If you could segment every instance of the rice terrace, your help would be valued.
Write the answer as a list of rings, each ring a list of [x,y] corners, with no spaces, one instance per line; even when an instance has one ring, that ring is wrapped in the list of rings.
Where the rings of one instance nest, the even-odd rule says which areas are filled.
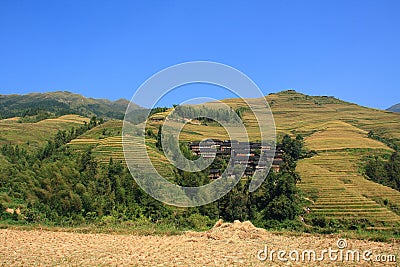
[[[291,91],[266,96],[273,110],[278,132],[282,137],[285,133],[293,135],[300,133],[306,136],[304,146],[319,153],[312,158],[300,160],[297,169],[302,179],[298,185],[313,202],[310,206],[314,212],[334,218],[341,218],[368,219],[376,222],[379,228],[398,226],[400,205],[400,193],[395,190],[370,181],[361,174],[359,165],[363,157],[388,153],[393,150],[383,143],[368,137],[368,130],[375,130],[381,132],[383,136],[392,136],[400,141],[400,130],[396,133],[391,129],[400,127],[400,116],[393,113],[369,109],[328,97],[311,97]],[[123,122],[111,121],[94,129],[69,143],[74,148],[78,149],[84,146],[93,146],[94,153],[102,163],[108,163],[110,156],[117,160],[123,160],[122,139],[119,135]],[[196,124],[190,124],[183,136],[183,141],[192,141],[215,136],[214,133],[219,132],[218,126],[200,126]],[[168,171],[168,162],[154,150],[149,152],[151,157],[157,157],[158,167]],[[161,122],[150,117],[149,128],[156,131]],[[236,109],[241,103],[232,99],[227,99],[227,103]],[[102,129],[106,129],[116,135],[104,138],[101,134]],[[251,128],[251,114],[244,114],[245,123],[249,119],[247,126]],[[390,208],[382,204],[386,198],[394,206]],[[350,121],[349,114],[357,114]],[[319,109],[317,114],[310,107]],[[225,139],[222,133],[216,136]],[[379,121],[379,126],[371,120]],[[302,120],[291,120],[297,117]]]
[[[333,1],[147,1],[54,1],[0,0],[0,266],[347,266],[400,266],[400,15],[400,2],[395,0]]]
[[[264,233],[251,239],[252,246],[261,246],[267,236],[269,241],[282,238],[294,241],[303,237],[310,244],[315,243],[306,233],[326,234],[388,242],[382,247],[386,253],[393,252],[398,245],[397,236],[400,229],[400,191],[375,182],[366,176],[364,169],[366,162],[373,156],[386,157],[392,154],[400,136],[394,129],[400,129],[400,114],[366,108],[330,97],[309,96],[290,90],[266,96],[275,117],[278,140],[286,136],[294,137],[301,135],[304,139],[304,149],[309,155],[298,160],[296,170],[300,178],[297,183],[297,199],[300,210],[288,226],[278,224],[256,224],[271,230],[271,234]],[[113,238],[130,233],[137,235],[149,234],[173,236],[164,239],[179,240],[170,242],[183,242],[182,249],[187,241],[179,241],[193,238],[199,242],[215,240],[209,235],[197,235],[189,238],[187,233],[182,237],[177,238],[188,229],[207,230],[216,222],[201,215],[181,208],[174,211],[177,221],[166,220],[153,213],[156,208],[140,211],[150,217],[135,219],[119,215],[117,211],[108,214],[107,206],[91,207],[85,203],[85,197],[90,195],[96,179],[89,183],[81,182],[72,186],[73,194],[54,191],[41,187],[53,182],[44,180],[21,191],[12,191],[3,187],[2,195],[3,219],[3,231],[14,231],[20,227],[29,231],[27,236],[41,235],[37,228],[60,235],[65,231],[69,233],[99,233],[102,239]],[[122,121],[117,119],[95,120],[79,115],[64,115],[35,122],[21,122],[21,118],[17,117],[0,120],[1,131],[8,134],[2,135],[3,154],[0,159],[4,162],[3,173],[17,164],[6,148],[13,144],[18,145],[18,150],[44,152],[49,145],[57,142],[45,143],[53,136],[59,136],[63,141],[57,149],[72,155],[79,162],[85,158],[97,166],[96,177],[110,177],[110,172],[121,172],[125,160],[122,145]],[[178,172],[168,161],[162,151],[157,148],[157,132],[171,109],[164,109],[154,113],[145,121],[147,130],[146,149],[156,169],[174,181]],[[226,141],[227,133],[219,124],[193,121],[186,124],[180,136],[180,141],[187,146],[195,141],[216,137]],[[64,205],[72,210],[59,218],[36,211],[35,215],[32,205],[40,199],[59,210],[56,204],[52,204],[51,199],[42,194],[64,195]],[[62,252],[58,252],[41,264],[63,264],[63,260],[75,264],[112,264],[116,258],[104,256],[87,261],[78,254],[71,254],[70,258],[61,257]],[[109,195],[114,199],[113,210],[120,205],[118,199],[128,196],[112,189],[127,181],[111,179],[103,188],[111,192],[93,191]],[[251,111],[243,109],[242,117],[253,142],[258,140],[259,136],[254,127],[255,121]],[[81,223],[69,223],[63,220],[74,213],[74,204],[81,209]],[[226,103],[235,110],[244,106],[244,101],[226,98]],[[227,228],[226,242],[238,243],[248,242],[246,237],[231,237]],[[236,216],[241,220],[249,219],[245,212],[227,212],[227,220]],[[135,257],[128,262],[143,265],[156,263],[140,261]],[[142,154],[128,160],[137,163],[141,161]],[[371,131],[382,137],[382,142],[371,136]],[[230,209],[225,198],[219,205]],[[206,259],[200,257],[192,263],[198,264]],[[243,192],[240,185],[235,194]],[[238,201],[234,205],[249,205]],[[159,219],[153,224],[152,215]],[[146,245],[146,237],[139,237]],[[293,235],[294,230],[304,233]],[[26,229],[28,221],[34,222]],[[312,112],[310,106],[320,112]],[[57,159],[50,155],[51,162]],[[81,127],[82,134],[76,134]],[[15,146],[12,153],[18,153]],[[68,234],[68,240],[75,237]],[[35,132],[29,131],[33,125]],[[257,259],[253,258],[253,263],[257,264]],[[246,178],[240,184],[246,184]],[[93,211],[84,211],[84,207]],[[232,264],[236,263],[225,258]],[[379,120],[379,126],[374,122]],[[104,235],[112,232],[111,236]]]

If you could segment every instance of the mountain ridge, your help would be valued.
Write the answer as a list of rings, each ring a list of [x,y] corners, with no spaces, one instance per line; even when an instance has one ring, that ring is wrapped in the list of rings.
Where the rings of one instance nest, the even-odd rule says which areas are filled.
[[[54,99],[62,103],[70,103],[74,100],[80,100],[90,104],[98,102],[102,103],[113,104],[119,106],[127,106],[130,102],[129,100],[124,98],[120,98],[116,100],[111,100],[107,98],[98,98],[87,96],[69,91],[50,91],[45,93],[37,92],[33,92],[25,94],[0,94],[0,104],[4,104],[5,99],[19,100],[23,99],[30,100],[34,100],[39,98],[48,99]],[[291,89],[289,90],[284,90],[277,92],[270,93],[264,97],[267,97],[272,95],[287,94],[291,94],[311,98],[330,99],[333,101],[338,101],[342,103],[353,104],[363,107],[374,109],[376,108],[369,107],[365,106],[355,103],[342,100],[333,96],[321,95],[308,95],[298,91]],[[394,105],[385,111],[390,111],[397,110],[394,112],[400,112],[400,103]],[[139,108],[143,108],[135,103],[132,104]],[[223,98],[225,99],[220,99],[220,101],[228,100],[231,98]],[[378,110],[382,110],[384,109],[376,109]]]
[[[399,113],[400,111],[400,103],[398,104],[396,104],[387,109],[387,111],[395,112]]]
[[[67,91],[54,91],[56,92],[36,93],[31,93],[22,95],[18,94],[0,95],[0,119],[3,119],[13,117],[20,117],[37,115],[41,112],[47,112],[57,116],[68,114],[75,114],[89,117],[94,116],[103,117],[107,119],[123,119],[127,107],[130,101],[122,98],[115,101],[112,101],[108,99],[98,99],[77,94]],[[133,104],[135,108],[140,109],[139,105]]]

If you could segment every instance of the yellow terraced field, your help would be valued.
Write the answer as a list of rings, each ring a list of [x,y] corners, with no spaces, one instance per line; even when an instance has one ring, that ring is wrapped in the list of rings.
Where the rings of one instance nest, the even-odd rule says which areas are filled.
[[[341,121],[331,121],[320,126],[321,130],[313,134],[306,139],[306,144],[308,148],[318,151],[329,150],[343,149],[348,148],[361,148],[384,149],[388,149],[388,147],[380,142],[369,138],[368,139],[367,132],[345,122]]]
[[[121,134],[115,136],[105,137],[102,134],[106,128],[106,133],[110,132],[113,134],[121,133],[122,129],[122,121],[109,121],[104,124],[90,130],[78,138],[71,141],[68,145],[78,151],[82,151],[88,148],[92,148],[93,154],[100,163],[107,164],[111,158],[116,161],[126,162],[123,151],[122,140]],[[163,154],[162,154],[154,148],[155,140],[149,140],[147,147],[146,145],[148,155],[154,166],[158,171],[167,175],[168,176],[172,176],[173,172],[169,162]],[[143,160],[144,156],[143,154],[134,155],[126,160],[130,164],[135,165],[135,162],[139,163]],[[140,146],[140,142],[133,139],[131,141],[134,146]]]
[[[351,125],[366,131],[373,130],[385,136],[397,138],[400,141],[400,114],[362,107],[355,104],[344,102],[333,98],[323,97],[314,97],[308,96],[294,92],[283,92],[276,94],[270,94],[267,98],[273,112],[278,132],[294,133],[298,132],[308,134],[313,132],[322,130],[325,124],[334,121],[339,121],[346,122]]]
[[[305,144],[308,149],[317,151],[318,155],[300,161],[297,169],[302,179],[299,187],[315,202],[311,208],[315,213],[334,218],[365,218],[379,222],[384,225],[394,225],[400,222],[400,216],[383,204],[384,200],[388,201],[392,207],[400,207],[400,192],[394,190],[365,179],[360,172],[360,163],[363,156],[377,154],[388,154],[393,151],[382,143],[368,138],[368,131],[372,130],[380,135],[393,138],[400,142],[400,114],[392,113],[363,107],[328,97],[313,97],[304,95],[291,91],[266,96],[273,112],[278,136],[285,134],[295,135],[301,133],[305,138]],[[78,149],[88,145],[94,147],[94,153],[101,162],[108,162],[111,155],[114,159],[123,160],[121,133],[122,121],[108,121],[104,125],[94,128],[69,144]],[[179,137],[181,141],[191,141],[212,138],[227,139],[228,135],[223,128],[215,124],[207,126],[195,122],[186,124]],[[150,157],[159,170],[166,173],[170,173],[168,162],[154,147],[154,139],[147,146]],[[252,112],[246,111],[243,118],[251,140],[260,140],[257,123]],[[167,116],[168,112],[153,115],[153,119],[148,120],[147,127],[157,134],[158,126],[163,123],[158,119]],[[223,101],[233,108],[243,107],[243,101],[239,99],[227,99]],[[103,129],[109,130],[112,136],[102,136]],[[138,155],[132,162],[140,161],[142,155]]]
[[[400,192],[365,179],[363,176],[357,173],[357,157],[350,155],[346,156],[347,152],[330,152],[326,153],[322,153],[310,159],[305,159],[299,162],[298,167],[302,180],[299,187],[310,196],[314,203],[311,211],[332,218],[367,218],[373,221],[382,222],[389,225],[393,223],[400,222],[400,216],[396,214],[382,204],[384,199],[388,199],[392,203],[400,203]]]
[[[313,212],[333,218],[366,218],[380,222],[387,225],[395,225],[400,222],[400,217],[382,203],[386,198],[391,204],[400,208],[400,192],[365,179],[360,173],[359,166],[362,157],[371,154],[391,153],[392,150],[380,142],[367,138],[368,131],[372,130],[383,136],[400,140],[400,115],[393,113],[361,107],[357,105],[326,97],[312,97],[292,92],[284,92],[266,96],[273,111],[277,132],[280,136],[285,133],[294,135],[300,133],[306,136],[305,143],[307,148],[318,151],[318,156],[300,161],[297,169],[302,179],[299,187],[307,193],[309,197],[317,199],[312,207]],[[225,101],[233,106],[238,105],[242,102],[233,99]],[[253,120],[248,120],[247,124],[252,126]]]
[[[76,115],[66,115],[58,118],[52,119],[48,119],[35,123],[18,123],[18,119],[10,119],[0,120],[0,145],[7,144],[15,144],[34,147],[38,147],[55,136],[56,133],[60,130],[68,130],[74,127],[78,127],[88,121],[90,120],[86,118]]]

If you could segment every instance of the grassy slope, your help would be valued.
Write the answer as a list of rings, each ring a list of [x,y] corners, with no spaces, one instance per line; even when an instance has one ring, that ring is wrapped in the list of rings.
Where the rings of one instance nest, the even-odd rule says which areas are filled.
[[[112,120],[104,123],[104,124],[94,128],[84,134],[78,138],[71,141],[68,145],[71,147],[81,151],[87,148],[91,147],[94,155],[100,162],[105,164],[109,162],[110,156],[115,160],[125,162],[122,146],[122,138],[121,134],[122,130],[122,121],[116,120]],[[156,169],[160,172],[171,176],[173,175],[173,171],[168,161],[163,154],[160,153],[155,147],[155,139],[149,141],[147,147],[147,151]],[[137,162],[142,160],[143,156],[141,155],[137,157],[130,159],[133,162]]]
[[[382,222],[389,226],[394,222],[400,222],[400,217],[381,203],[387,198],[392,205],[400,204],[400,193],[389,188],[366,180],[359,172],[359,163],[362,157],[372,154],[390,153],[391,149],[385,145],[367,137],[367,131],[373,130],[387,137],[393,137],[400,142],[400,114],[392,113],[363,107],[328,97],[312,97],[289,91],[267,96],[268,101],[273,111],[278,135],[281,136],[286,133],[294,135],[300,133],[306,137],[306,147],[319,151],[318,155],[312,158],[301,160],[298,165],[298,170],[303,180],[299,185],[315,202],[312,209],[317,213],[336,218],[367,218]],[[122,122],[118,121],[110,121],[105,124],[90,131],[78,139],[72,141],[71,145],[79,149],[89,145],[94,147],[94,153],[102,162],[107,162],[110,156],[117,159],[123,159],[122,148],[120,134]],[[208,137],[226,139],[227,135],[223,128],[215,125],[209,126],[193,124],[186,124],[180,136],[181,141],[201,140]],[[169,173],[168,163],[164,157],[154,149],[154,141],[148,144],[150,157],[157,163],[160,170]],[[250,112],[246,112],[243,117],[252,140],[259,140],[255,119]],[[223,101],[234,108],[244,105],[242,100],[235,99],[228,99]],[[155,133],[162,122],[149,120],[148,125]],[[103,129],[110,130],[109,136],[102,136]],[[167,115],[165,113],[153,115],[158,117]]]
[[[274,94],[267,97],[271,105],[277,125],[277,131],[297,133],[298,132],[309,134],[316,130],[323,130],[324,125],[328,122],[337,121],[346,122],[349,124],[366,131],[372,130],[385,136],[392,137],[400,141],[400,114],[362,107],[355,104],[349,103],[332,98],[320,97],[312,97],[292,92],[283,92],[278,94]]]
[[[73,127],[78,127],[84,123],[84,121],[88,122],[89,119],[76,115],[66,115],[58,118],[52,119],[48,119],[35,123],[18,123],[18,118],[15,118],[0,120],[0,145],[7,144],[15,144],[33,147],[37,147],[41,145],[54,136],[60,130],[68,130]]]
[[[329,217],[340,218],[367,218],[383,222],[387,225],[400,221],[400,217],[381,204],[387,198],[391,204],[400,204],[400,193],[389,188],[367,180],[359,173],[359,163],[362,157],[371,154],[391,153],[390,149],[383,144],[367,137],[367,131],[373,130],[389,137],[394,137],[398,140],[400,136],[400,115],[392,113],[370,109],[347,103],[330,98],[310,97],[291,92],[268,96],[270,104],[271,100],[278,132],[293,133],[302,133],[306,135],[306,148],[318,150],[319,155],[309,159],[305,159],[299,162],[298,169],[303,181],[298,185],[310,196],[315,199],[313,210]]]

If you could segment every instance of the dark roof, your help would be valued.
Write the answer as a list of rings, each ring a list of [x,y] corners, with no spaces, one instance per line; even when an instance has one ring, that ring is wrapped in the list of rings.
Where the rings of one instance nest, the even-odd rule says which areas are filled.
[[[201,143],[197,141],[193,142],[191,142],[190,141],[189,146],[197,146]]]
[[[279,165],[283,163],[283,159],[274,159],[272,164],[275,165]]]
[[[203,141],[201,142],[206,143],[222,143],[222,140],[209,138],[207,139],[206,139]]]
[[[282,150],[283,149],[283,145],[282,144],[278,144],[277,146],[276,144],[276,150]]]
[[[258,165],[256,165],[260,167],[264,166],[268,166],[268,162],[262,161],[258,162]]]

